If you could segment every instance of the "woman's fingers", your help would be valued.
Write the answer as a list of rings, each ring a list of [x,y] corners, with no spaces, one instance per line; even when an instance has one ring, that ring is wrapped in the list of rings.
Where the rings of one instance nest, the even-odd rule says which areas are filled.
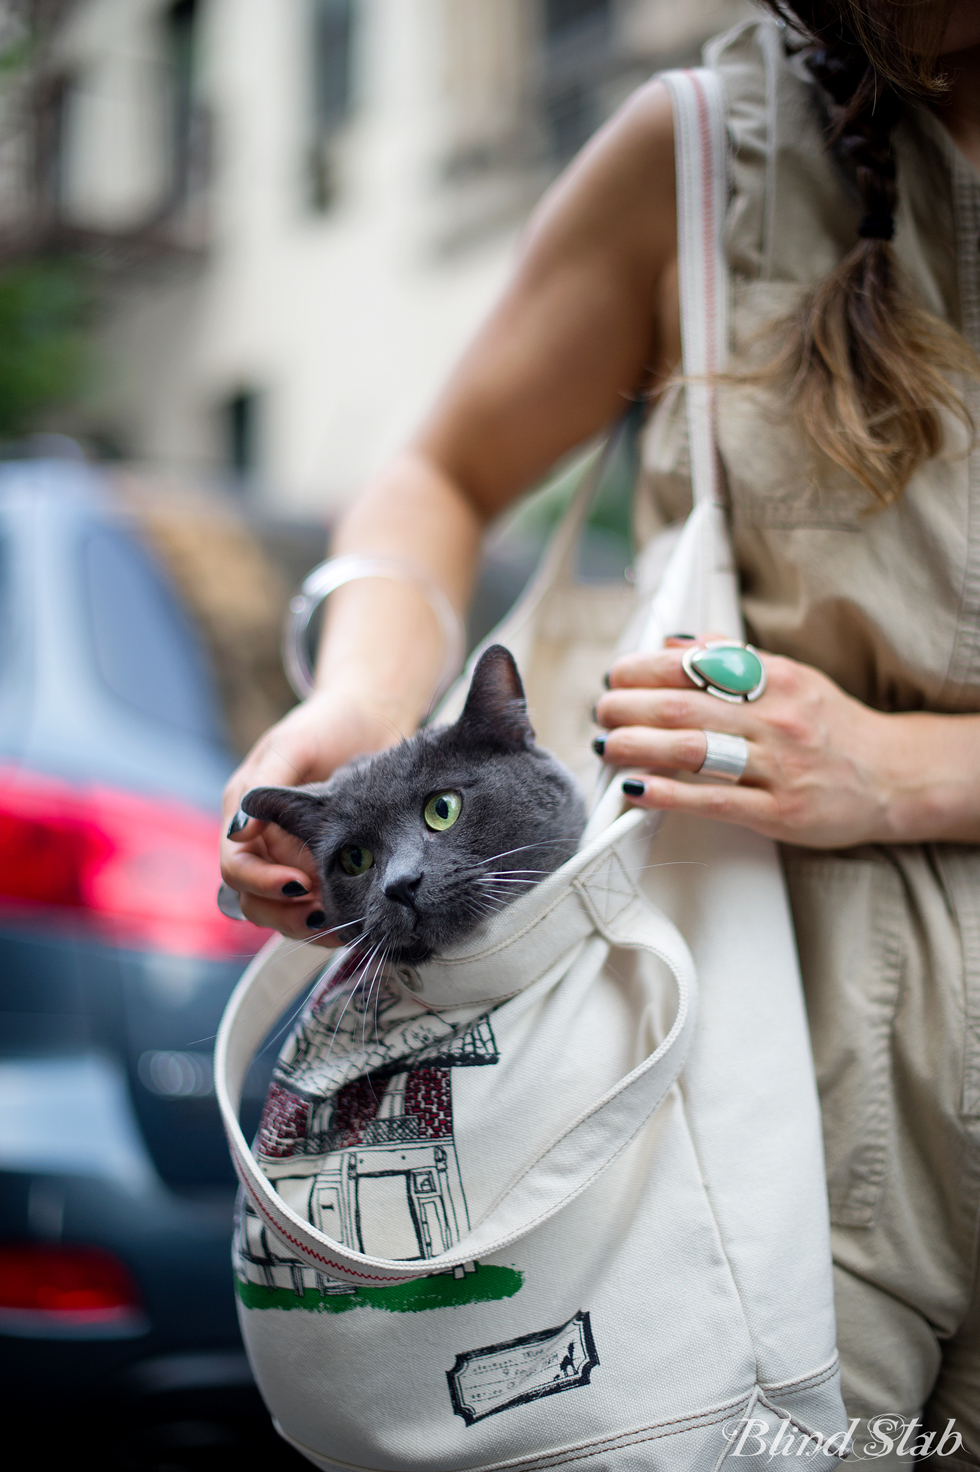
[[[701,645],[726,638],[716,632],[696,636],[681,634],[669,635],[664,642],[664,649],[653,653],[636,653],[623,656],[616,660],[605,677],[606,689],[658,686],[681,688],[692,688],[692,682],[682,668],[683,654],[694,645]]]
[[[222,876],[225,882],[239,894],[248,893],[260,898],[278,902],[285,900],[298,904],[303,901],[310,905],[318,901],[316,877],[298,866],[292,867],[277,862],[265,852],[239,848],[232,851],[222,868]]]
[[[277,930],[295,940],[315,939],[315,943],[335,946],[340,942],[327,931],[318,884],[309,852],[298,840],[272,824],[265,824],[263,833],[250,845],[235,849],[223,867],[225,882],[238,892],[242,912],[253,924]],[[291,856],[304,861],[294,867],[287,866],[281,860]]]
[[[618,726],[600,741],[602,749],[599,753],[608,765],[619,768],[640,768],[663,773],[678,771],[698,773],[703,765],[707,752],[707,739],[703,729],[665,730],[643,726]],[[747,761],[740,780],[761,780],[762,773],[755,744],[749,741]]]
[[[687,644],[683,644],[650,654],[635,654],[622,657],[616,660],[607,675],[608,687],[611,691],[637,687],[665,686],[679,688],[692,688],[691,681],[682,669],[681,660]]]
[[[241,907],[246,919],[258,926],[276,930],[291,939],[332,948],[344,943],[343,939],[328,928],[323,910],[307,901],[305,906],[293,908],[284,902],[266,901],[244,893],[241,897]]]
[[[705,759],[707,744],[703,731],[697,730],[664,731],[644,726],[618,726],[604,738],[599,738],[602,748],[600,755],[607,764],[614,767],[640,767],[668,772],[682,770],[694,773],[700,769]]]
[[[296,911],[301,924],[304,911],[317,910],[319,903],[319,884],[309,847],[273,823],[252,822],[249,826],[255,833],[241,833],[237,840],[221,842],[221,877],[235,892],[248,920],[255,919],[246,901],[250,898],[274,903],[277,917]],[[269,920],[255,920],[256,924],[270,924]]]
[[[719,701],[717,697],[700,692],[688,682],[683,688],[617,688],[602,696],[595,706],[595,718],[598,724],[610,730],[624,726],[648,726],[676,730],[721,730],[733,734],[749,736],[757,729],[757,714],[752,706]]]
[[[678,812],[743,825],[765,835],[777,836],[780,816],[778,806],[772,794],[763,788],[729,784],[683,782],[655,775],[630,777],[624,780],[624,791],[631,804],[646,809]]]

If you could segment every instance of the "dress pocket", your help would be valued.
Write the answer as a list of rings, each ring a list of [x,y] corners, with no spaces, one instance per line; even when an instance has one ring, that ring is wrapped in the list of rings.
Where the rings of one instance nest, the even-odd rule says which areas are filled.
[[[905,911],[902,881],[895,867],[878,850],[862,849],[847,855],[783,848],[783,859],[798,943],[822,1113],[831,1222],[842,1227],[872,1226],[887,1167],[890,1137],[895,1128],[893,1096],[892,1039],[903,971]]]

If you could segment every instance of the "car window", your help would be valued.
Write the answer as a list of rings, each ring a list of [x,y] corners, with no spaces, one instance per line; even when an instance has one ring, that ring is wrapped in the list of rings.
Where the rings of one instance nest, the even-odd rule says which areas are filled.
[[[119,531],[102,527],[88,534],[82,547],[88,610],[96,665],[106,686],[118,698],[157,721],[215,741],[221,741],[221,727],[212,690],[212,679],[195,631],[162,576],[142,549]]]

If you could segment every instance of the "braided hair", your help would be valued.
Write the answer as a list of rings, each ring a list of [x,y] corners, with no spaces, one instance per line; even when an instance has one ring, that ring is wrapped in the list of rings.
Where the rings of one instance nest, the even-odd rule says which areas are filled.
[[[941,95],[946,84],[935,62],[952,0],[910,7],[895,0],[766,0],[806,47],[806,65],[820,88],[825,108],[828,143],[860,200],[855,222],[857,243],[808,297],[790,326],[783,350],[755,381],[788,381],[790,398],[809,444],[838,463],[884,505],[894,500],[921,464],[938,453],[943,446],[943,411],[950,411],[970,426],[969,416],[948,375],[960,373],[980,378],[980,362],[959,333],[919,305],[905,282],[892,248],[898,185],[892,130],[911,99]]]

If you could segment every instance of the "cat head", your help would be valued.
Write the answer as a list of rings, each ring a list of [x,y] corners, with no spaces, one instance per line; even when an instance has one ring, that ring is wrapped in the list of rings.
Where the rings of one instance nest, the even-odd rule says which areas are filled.
[[[566,861],[575,851],[586,817],[574,777],[550,753],[536,746],[518,670],[509,650],[496,644],[487,649],[476,666],[464,710],[455,725],[425,730],[386,751],[351,761],[321,785],[254,788],[241,802],[247,815],[275,823],[308,844],[317,864],[328,927],[341,926],[340,936],[364,950],[379,946],[379,956],[418,964],[466,939],[493,913]]]

